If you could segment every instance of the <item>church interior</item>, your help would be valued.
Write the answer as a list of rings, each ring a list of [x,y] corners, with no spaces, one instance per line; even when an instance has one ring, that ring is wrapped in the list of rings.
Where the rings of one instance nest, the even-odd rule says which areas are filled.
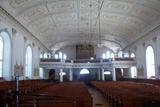
[[[160,0],[0,0],[0,107],[160,107]]]

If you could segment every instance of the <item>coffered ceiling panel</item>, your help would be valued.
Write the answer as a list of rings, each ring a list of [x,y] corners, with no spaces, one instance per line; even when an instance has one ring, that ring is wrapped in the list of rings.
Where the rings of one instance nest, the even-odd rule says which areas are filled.
[[[0,0],[0,6],[4,9],[18,21],[36,37],[50,50],[56,50],[53,48],[59,49],[63,46],[68,45],[81,43],[85,43],[98,44],[101,37],[102,43],[106,46],[108,45],[112,49],[123,48],[135,41],[140,37],[140,33],[145,29],[151,27],[160,20],[160,0]]]

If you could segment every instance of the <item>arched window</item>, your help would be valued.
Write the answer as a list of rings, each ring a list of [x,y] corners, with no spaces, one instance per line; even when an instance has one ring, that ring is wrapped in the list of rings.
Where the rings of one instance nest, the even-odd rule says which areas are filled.
[[[43,53],[41,51],[40,56],[40,58],[43,58]]]
[[[67,59],[67,55],[65,54],[63,54],[63,59],[66,60]]]
[[[112,51],[110,56],[112,57],[110,58],[114,58],[114,53]]]
[[[154,51],[152,47],[153,46],[148,46],[146,49],[146,60],[147,74],[147,78],[155,78],[155,62],[154,55]]]
[[[11,51],[11,45],[10,36],[7,30],[2,30],[0,33],[0,77],[2,77],[6,80],[11,80],[11,75],[12,77],[11,73],[12,74],[10,67],[10,66],[11,62],[10,64],[11,58],[10,60],[11,56],[11,53],[10,55]]]
[[[56,54],[54,55],[55,59],[58,59],[58,54]]]
[[[44,73],[43,68],[40,67],[39,70],[39,76],[42,80],[44,77]]]
[[[3,40],[1,36],[0,37],[0,77],[2,77],[3,67]]]
[[[62,59],[62,52],[59,52],[59,58]]]
[[[136,66],[132,66],[134,67],[131,67],[131,77],[133,78],[137,77],[137,71]],[[135,58],[135,54],[133,53],[131,53],[130,57],[133,58]]]
[[[105,53],[102,54],[102,59],[105,59],[106,57]]]
[[[135,54],[133,53],[131,53],[130,57],[133,58],[135,58]]]
[[[110,58],[110,51],[107,51],[106,54],[106,58]]]
[[[44,53],[44,58],[48,58],[47,53]]]
[[[128,58],[126,57],[130,57],[129,56],[128,52],[124,52],[123,55],[123,57]]]
[[[31,78],[32,74],[32,50],[30,46],[29,45],[26,49],[25,62],[25,76],[29,78]]]

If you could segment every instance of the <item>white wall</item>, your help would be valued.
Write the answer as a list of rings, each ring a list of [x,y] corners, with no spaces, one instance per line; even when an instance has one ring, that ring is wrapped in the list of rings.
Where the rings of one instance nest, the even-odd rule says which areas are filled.
[[[67,59],[75,59],[76,57],[76,46],[67,46],[65,47],[64,47],[57,51],[56,54],[58,54],[61,50],[61,52],[66,54],[67,55]]]
[[[146,35],[144,35],[144,38],[140,39],[142,40],[139,40],[130,46],[127,50],[130,50],[131,54],[133,51],[136,55],[136,58],[137,68],[143,68],[144,72],[143,74],[145,75],[138,75],[138,78],[147,78],[146,61],[146,50],[147,46],[151,45],[153,47],[155,56],[155,70],[156,78],[159,78],[160,80],[160,28],[157,29],[152,31]]]
[[[76,46],[68,46],[64,47],[56,52],[57,55],[59,51],[60,52],[61,50],[61,52],[66,54],[67,55],[67,59],[76,59]],[[107,52],[107,50],[111,50],[110,49],[103,47],[102,48],[94,47],[94,55],[95,55],[97,59],[101,59],[102,58],[102,54]]]
[[[32,70],[32,78],[36,78],[39,77],[38,72],[37,74],[38,70],[35,74],[35,68],[38,69],[39,69],[39,62],[40,50],[46,52],[48,51],[43,45],[28,32],[20,25],[13,20],[15,19],[10,19],[10,18],[6,16],[6,14],[0,11],[0,32],[5,29],[9,35],[10,41],[11,45],[10,43],[11,48],[8,56],[4,56],[4,57],[9,59],[9,63],[8,61],[7,64],[4,64],[4,68],[8,68],[6,72],[6,69],[3,70],[3,74],[5,79],[8,80],[14,79],[14,71],[15,71],[14,67],[16,64],[23,65],[23,72],[25,72],[25,66],[24,68],[25,62],[25,50],[28,45],[31,45],[33,53],[32,56],[33,56],[33,60],[32,65],[33,63]],[[23,79],[22,77],[21,79]]]

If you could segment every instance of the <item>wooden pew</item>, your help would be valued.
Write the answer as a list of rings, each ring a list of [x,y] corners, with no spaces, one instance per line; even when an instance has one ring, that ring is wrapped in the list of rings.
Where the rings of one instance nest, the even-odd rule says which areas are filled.
[[[99,82],[95,81],[91,83],[105,95],[107,99],[113,106],[117,107],[121,106],[119,107],[151,107],[154,105],[152,104],[149,106],[150,105],[146,105],[146,101],[147,102],[153,103],[152,102],[156,103],[155,106],[155,107],[159,106],[160,102],[160,87],[155,86],[150,84],[143,83],[127,82]]]
[[[39,93],[48,94],[46,95],[53,96],[58,96],[69,97],[67,96],[73,97],[75,98],[77,103],[76,102],[77,106],[75,107],[92,107],[92,98],[84,84],[79,82],[66,82],[64,83],[60,83],[56,85],[52,86],[54,87],[49,87],[44,90],[39,91]]]
[[[52,84],[53,86],[53,83],[49,83],[45,81],[39,80],[23,80],[19,82],[19,92],[17,93],[16,90],[16,81],[4,81],[0,82],[0,107],[2,107],[8,105],[13,105],[11,104],[15,102],[15,95],[18,94],[19,93],[20,94],[27,94],[32,93],[39,90],[49,86]]]

